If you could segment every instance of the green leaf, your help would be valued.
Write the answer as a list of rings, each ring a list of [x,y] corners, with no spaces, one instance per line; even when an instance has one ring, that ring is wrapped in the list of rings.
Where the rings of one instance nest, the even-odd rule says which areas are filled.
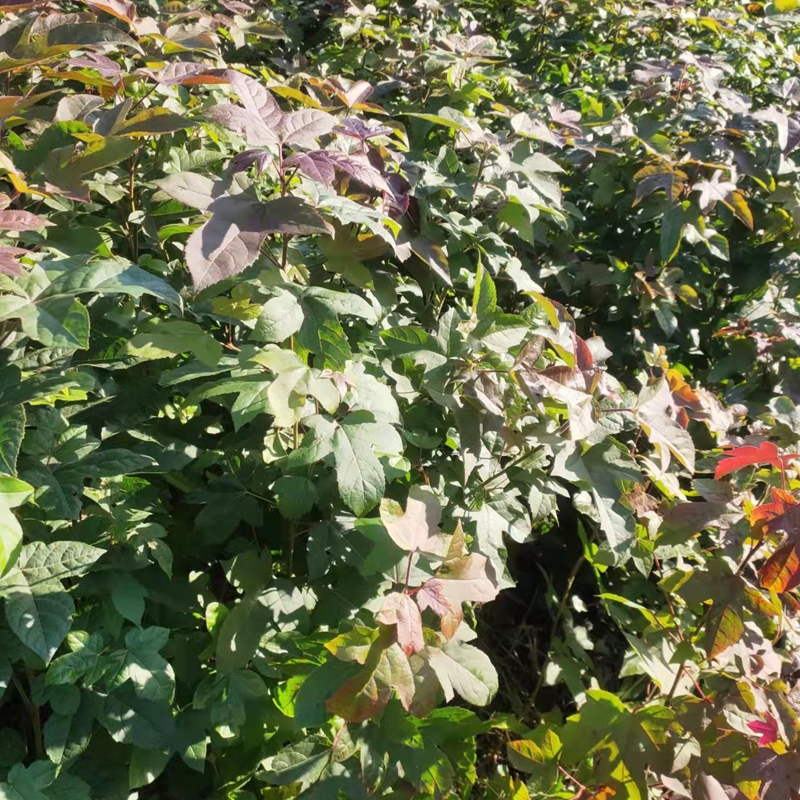
[[[695,447],[691,435],[672,418],[673,410],[672,394],[666,379],[662,379],[642,389],[637,402],[636,414],[642,428],[660,455],[661,467],[665,470],[668,466],[671,454],[682,465],[692,473],[695,466]]]
[[[47,685],[74,684],[82,677],[85,685],[90,686],[98,680],[112,665],[107,657],[103,656],[103,639],[99,633],[90,634],[85,631],[73,631],[67,635],[67,643],[71,652],[58,657],[52,661],[46,673],[45,680]]]
[[[138,137],[171,133],[194,127],[197,123],[192,120],[187,119],[165,108],[156,106],[141,112],[128,120],[120,127],[115,130],[115,135],[125,137]]]
[[[372,435],[372,415],[365,412],[356,412],[346,417],[333,433],[332,447],[336,463],[336,474],[340,495],[347,506],[358,516],[362,516],[376,506],[383,495],[385,488],[385,478],[383,468],[373,448],[374,442]]]
[[[555,458],[552,471],[553,477],[561,478],[576,484],[590,493],[592,502],[591,508],[608,542],[615,563],[622,564],[630,557],[636,538],[635,521],[632,512],[621,503],[624,486],[643,482],[643,477],[636,464],[628,455],[610,440],[605,440],[582,454],[578,448],[562,448]]]
[[[58,582],[38,586],[35,590],[21,580],[16,580],[13,590],[0,585],[5,597],[5,614],[9,626],[23,644],[39,656],[45,663],[49,662],[71,627],[71,617],[75,609],[72,599],[61,587]],[[14,569],[3,578],[3,582],[16,577]]]
[[[222,345],[195,323],[181,320],[162,320],[154,319],[149,322],[127,343],[126,350],[130,355],[146,360],[167,358],[190,352],[205,364],[212,366],[218,362],[222,354]]]
[[[17,458],[19,454],[25,426],[26,418],[24,407],[20,405],[11,409],[0,418],[0,473],[11,475],[17,475]]]
[[[498,675],[486,654],[471,645],[450,643],[442,649],[428,647],[425,655],[441,685],[446,699],[450,700],[457,694],[470,704],[482,706],[487,705],[498,691]]]
[[[16,564],[0,581],[0,596],[4,597],[6,618],[11,629],[26,646],[48,663],[70,629],[74,605],[70,596],[64,591],[60,580],[84,574],[105,551],[79,542],[59,541],[49,545],[38,541],[22,547]]]
[[[249,594],[235,606],[224,619],[217,642],[217,666],[220,671],[228,673],[241,669],[254,657],[262,637],[270,625],[275,626],[282,630],[291,630],[306,622],[306,613],[302,595],[291,583],[283,579],[276,579],[264,590]]]
[[[129,769],[129,788],[134,789],[149,785],[162,773],[171,757],[172,753],[170,747],[162,750],[152,749],[144,749],[136,747],[132,753]]]
[[[50,347],[69,350],[86,349],[89,345],[89,316],[85,307],[78,300],[67,297],[53,297],[45,298],[35,304],[18,297],[6,296],[0,298],[0,321],[18,319],[23,332],[32,339]]]
[[[40,264],[50,282],[39,297],[62,296],[74,296],[87,293],[108,294],[121,294],[137,299],[145,295],[150,295],[166,302],[179,309],[181,303],[180,296],[167,282],[123,258],[106,258],[87,260],[85,256],[45,262]]]
[[[205,728],[205,715],[199,712],[185,711],[178,716],[176,723],[176,740],[175,747],[183,762],[192,770],[202,773],[205,769],[208,740]]]
[[[3,503],[10,508],[15,508],[21,505],[30,498],[34,491],[33,487],[25,481],[12,477],[0,476],[0,503]]]
[[[55,765],[64,765],[73,761],[83,754],[88,747],[95,723],[94,704],[91,698],[86,695],[82,695],[80,705],[76,711],[70,714],[54,713],[48,718],[43,727],[43,740],[48,757]]]
[[[172,667],[158,652],[167,645],[170,629],[159,627],[151,627],[131,630],[125,637],[126,649],[122,655],[123,659],[116,674],[108,675],[109,686],[115,687],[123,685],[126,681],[130,680],[138,697],[145,700],[172,702],[175,690],[175,675]]]
[[[111,736],[116,742],[150,750],[160,750],[169,749],[174,741],[175,729],[175,722],[168,703],[140,699],[136,696],[132,687],[125,686],[115,693],[107,696],[103,706],[101,722]]]
[[[275,755],[268,758],[262,763],[267,772],[267,782],[272,785],[285,786],[298,782],[304,789],[318,780],[331,761],[331,751],[323,743],[308,739],[288,746]]]
[[[87,176],[117,164],[132,156],[141,145],[141,143],[128,138],[111,136],[91,143],[83,150],[69,160],[64,167],[64,173],[67,177],[67,182],[70,182],[71,175]],[[59,183],[59,175],[53,175],[54,182]]]
[[[251,334],[250,338],[256,341],[275,342],[282,342],[290,336],[300,330],[304,320],[304,312],[299,300],[290,292],[283,292],[267,301],[264,305]]]
[[[474,290],[473,294],[472,313],[480,320],[493,311],[496,306],[497,295],[495,286],[490,274],[483,266],[482,262],[479,261]]]
[[[691,210],[691,204],[689,200],[669,207],[662,219],[660,248],[661,260],[666,263],[672,261],[679,251],[685,227],[697,214]]]
[[[298,476],[283,476],[273,484],[272,489],[277,501],[278,509],[283,517],[287,519],[298,519],[311,511],[317,501],[317,492],[313,483],[308,479]]]
[[[146,590],[141,585],[130,573],[116,573],[110,581],[110,598],[115,609],[126,619],[140,627],[145,607]]]
[[[15,565],[19,556],[22,546],[22,530],[16,518],[8,506],[0,499],[0,578],[6,575]]]

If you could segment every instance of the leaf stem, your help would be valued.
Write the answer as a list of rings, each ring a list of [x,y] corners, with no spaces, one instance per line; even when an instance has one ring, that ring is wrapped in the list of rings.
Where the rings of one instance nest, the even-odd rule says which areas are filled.
[[[406,572],[404,588],[404,592],[408,587],[410,578],[410,574],[412,565],[412,561],[414,554],[413,550],[409,555]]]

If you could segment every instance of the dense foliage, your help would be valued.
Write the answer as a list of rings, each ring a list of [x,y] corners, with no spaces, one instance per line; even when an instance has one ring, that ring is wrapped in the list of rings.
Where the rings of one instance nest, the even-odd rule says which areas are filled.
[[[0,4],[0,638],[0,799],[5,800],[480,798],[787,800],[800,797],[800,425],[800,148],[800,1],[662,0],[313,0],[160,2],[4,0]]]

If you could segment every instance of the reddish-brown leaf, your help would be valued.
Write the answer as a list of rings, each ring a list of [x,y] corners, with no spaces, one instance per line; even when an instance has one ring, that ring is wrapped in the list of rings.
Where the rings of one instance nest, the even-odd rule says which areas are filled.
[[[7,209],[0,212],[0,229],[4,230],[19,231],[30,231],[54,225],[54,223],[42,217],[27,211]]]
[[[764,588],[778,592],[787,592],[800,585],[800,539],[792,537],[779,547],[762,567],[760,571],[761,584]]]
[[[794,507],[800,504],[800,500],[784,490],[776,488],[771,488],[772,502],[763,504],[752,510],[749,517],[752,526],[764,525],[768,533],[777,530],[789,530],[785,525],[791,519],[784,519]]]
[[[424,645],[421,615],[418,607],[409,595],[399,592],[393,592],[386,596],[381,609],[376,616],[376,620],[386,625],[396,625],[398,643],[402,648],[406,655],[410,655],[423,649]]]
[[[576,335],[575,338],[575,365],[578,370],[583,371],[594,369],[595,365],[592,353],[586,341]]]
[[[416,600],[420,610],[424,611],[429,608],[440,618],[441,631],[447,640],[451,639],[458,629],[463,619],[463,613],[459,604],[452,604],[445,595],[442,582],[436,578],[432,578],[423,585],[416,594]]]
[[[684,379],[680,372],[674,369],[669,369],[666,373],[666,377],[676,406],[689,408],[693,410],[702,410],[702,401],[700,397],[689,385]]]

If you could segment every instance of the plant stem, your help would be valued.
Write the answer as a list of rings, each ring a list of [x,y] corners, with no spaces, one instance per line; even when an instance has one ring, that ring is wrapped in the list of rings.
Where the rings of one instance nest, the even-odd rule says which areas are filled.
[[[45,751],[43,743],[42,729],[39,706],[32,701],[22,685],[16,674],[12,672],[12,680],[28,712],[30,720],[36,755],[38,760],[45,757]],[[26,669],[26,674],[29,686],[31,687],[34,675],[30,669]]]
[[[737,575],[741,575],[744,571],[748,564],[751,560],[764,544],[765,540],[763,539],[756,544],[752,546],[749,552],[737,570]]]
[[[539,674],[536,685],[530,699],[531,705],[534,705],[539,692],[543,684],[546,668],[549,662],[549,654],[560,623],[566,609],[566,605],[573,585],[579,571],[585,560],[585,554],[581,554],[575,563],[567,579],[566,585],[553,619],[548,639],[548,643],[546,651],[546,657]]]
[[[294,547],[296,532],[296,521],[292,521],[288,524],[286,539],[286,551],[287,577],[291,579],[294,569]]]
[[[405,580],[404,590],[408,588],[412,563],[414,552],[410,552],[409,555],[407,565]]]
[[[281,270],[285,272],[287,266],[288,256],[288,247],[290,236],[290,234],[283,234],[282,239],[281,265],[280,263]]]
[[[488,145],[484,144],[480,158],[475,182],[472,193],[472,202],[474,202],[481,179],[488,153]]]

